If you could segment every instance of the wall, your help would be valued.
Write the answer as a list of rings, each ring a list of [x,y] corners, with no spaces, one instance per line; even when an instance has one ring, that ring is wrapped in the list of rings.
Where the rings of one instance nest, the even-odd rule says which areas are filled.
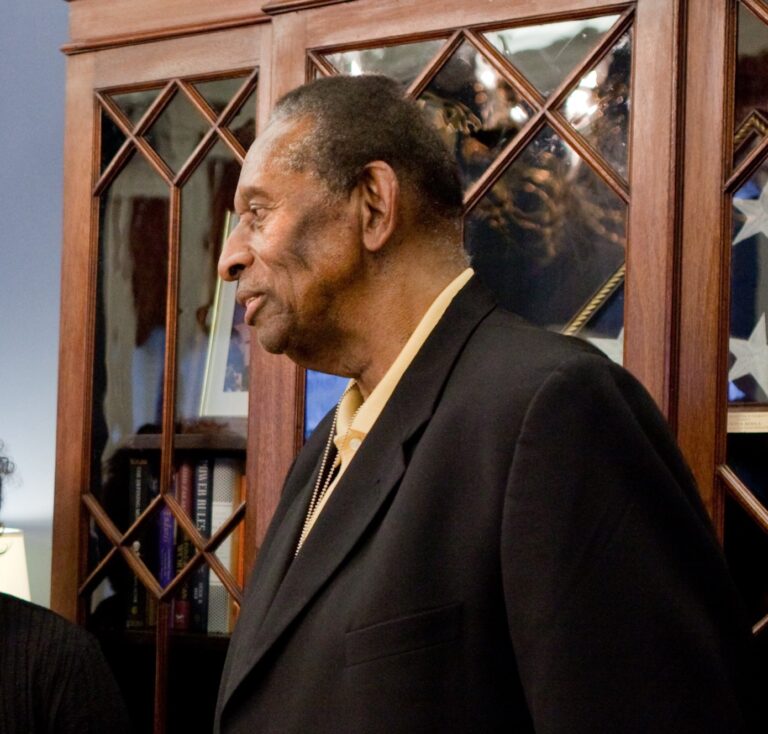
[[[5,484],[0,521],[26,530],[32,601],[49,604],[51,533],[53,502],[57,364],[59,325],[62,159],[65,80],[65,59],[58,49],[67,39],[67,4],[62,0],[4,0],[0,36],[0,99],[3,130],[0,140],[0,313],[0,438],[17,467],[15,476]]]

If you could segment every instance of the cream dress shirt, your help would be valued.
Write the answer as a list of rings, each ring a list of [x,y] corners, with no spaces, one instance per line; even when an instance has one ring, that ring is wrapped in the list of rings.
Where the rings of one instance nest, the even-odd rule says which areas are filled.
[[[351,380],[339,403],[334,441],[337,451],[333,467],[338,467],[338,472],[306,524],[298,549],[302,545],[343,474],[375,423],[404,373],[456,295],[475,273],[471,268],[467,268],[449,284],[435,299],[384,376],[365,401],[355,381]]]

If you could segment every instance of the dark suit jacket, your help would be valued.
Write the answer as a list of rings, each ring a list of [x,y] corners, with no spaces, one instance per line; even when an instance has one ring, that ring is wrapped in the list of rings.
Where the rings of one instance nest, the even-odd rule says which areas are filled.
[[[742,669],[746,630],[723,560],[692,481],[663,420],[648,395],[630,375],[584,343],[532,328],[498,307],[475,278],[458,295],[413,362],[333,494],[297,559],[293,555],[330,423],[326,417],[295,462],[248,588],[223,674],[217,716],[219,731],[291,734],[417,734],[457,732],[654,732],[734,732],[743,730]]]

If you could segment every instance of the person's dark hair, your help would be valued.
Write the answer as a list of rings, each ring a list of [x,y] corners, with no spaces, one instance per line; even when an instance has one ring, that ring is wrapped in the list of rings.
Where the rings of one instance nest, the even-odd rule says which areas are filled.
[[[2,454],[4,447],[3,443],[0,441],[0,506],[2,503],[2,486],[4,477],[9,476],[14,470],[14,465],[8,457]],[[2,523],[0,523],[0,530],[2,530]]]
[[[415,101],[403,97],[402,87],[395,80],[379,75],[323,77],[293,90],[279,100],[273,112],[273,120],[306,118],[312,121],[313,129],[298,147],[288,153],[287,165],[304,171],[310,165],[334,194],[348,194],[358,182],[365,165],[378,159],[391,166],[403,183],[410,185],[416,194],[423,218],[430,222],[437,220],[456,221],[462,214],[462,193],[456,162]]]

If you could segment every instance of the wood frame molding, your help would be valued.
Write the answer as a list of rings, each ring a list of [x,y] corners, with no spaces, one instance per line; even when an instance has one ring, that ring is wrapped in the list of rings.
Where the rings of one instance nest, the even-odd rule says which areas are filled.
[[[81,41],[64,44],[60,49],[64,54],[71,55],[113,48],[117,48],[173,38],[243,27],[269,22],[269,18],[261,14],[255,14],[220,22],[201,24],[182,25],[156,31],[149,31],[142,33],[133,33],[113,35],[95,39],[86,39]]]
[[[725,461],[725,380],[728,353],[726,329],[721,328],[727,323],[731,249],[724,246],[728,239],[727,221],[729,216],[723,187],[730,167],[725,151],[731,151],[732,127],[731,90],[734,71],[732,62],[734,37],[735,4],[690,2],[687,9],[686,117],[684,127],[684,161],[682,211],[682,278],[680,282],[680,316],[679,371],[676,379],[678,426],[678,440],[696,479],[704,502],[714,519],[717,531],[722,535],[722,491],[715,479],[716,467]],[[720,29],[719,33],[702,35],[701,28]]]
[[[375,28],[375,37],[364,44],[371,47],[444,35],[453,39],[455,28],[466,28],[473,39],[477,28],[495,28],[609,14],[623,15],[633,29],[633,96],[644,103],[633,105],[631,123],[633,130],[639,130],[654,144],[645,146],[642,164],[629,159],[628,183],[633,203],[629,211],[627,234],[632,243],[627,252],[628,283],[643,283],[643,288],[628,287],[625,302],[627,330],[625,364],[640,379],[674,425],[676,421],[676,343],[679,319],[679,304],[676,291],[680,265],[680,228],[679,215],[681,162],[675,142],[682,125],[684,86],[679,78],[684,67],[681,50],[685,32],[685,0],[639,0],[635,4],[578,0],[532,0],[523,5],[480,0],[471,7],[442,0],[425,0],[409,16],[409,35],[403,35],[402,10],[369,0],[357,0],[353,5],[320,7],[302,14],[306,30],[303,39],[297,34],[294,48],[302,43],[306,53],[315,55],[333,50],[360,48]],[[473,187],[469,203],[477,194]],[[613,179],[608,184],[621,188]]]
[[[69,0],[70,41],[63,46],[62,51],[69,55],[160,40],[241,27],[270,21],[270,17],[256,7],[254,0],[217,0],[214,4],[207,0],[164,0],[160,3],[143,0],[110,0],[107,4],[102,0]]]
[[[329,5],[351,2],[355,0],[271,0],[262,7],[262,12],[271,15],[275,15],[304,10],[309,10],[318,7]]]

